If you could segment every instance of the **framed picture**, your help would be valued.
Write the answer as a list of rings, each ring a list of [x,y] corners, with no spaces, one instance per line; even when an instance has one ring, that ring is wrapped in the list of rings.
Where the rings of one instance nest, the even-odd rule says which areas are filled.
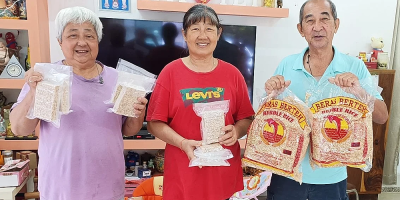
[[[117,11],[126,12],[130,12],[130,0],[99,0],[99,8],[100,10]]]

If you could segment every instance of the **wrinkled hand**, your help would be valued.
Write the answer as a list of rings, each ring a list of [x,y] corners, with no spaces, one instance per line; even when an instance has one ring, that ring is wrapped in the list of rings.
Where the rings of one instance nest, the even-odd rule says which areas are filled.
[[[344,91],[355,96],[360,99],[365,99],[369,97],[370,96],[360,85],[358,77],[352,73],[348,72],[340,74],[339,74],[334,77],[328,79],[330,83],[334,84],[338,86]]]
[[[146,98],[142,97],[138,97],[138,103],[135,103],[134,106],[134,110],[135,108],[134,113],[138,116],[140,116],[145,113],[146,109],[146,105],[148,102],[148,100]]]
[[[358,77],[352,73],[348,72],[340,74],[339,74],[334,77],[335,78],[330,78],[329,81],[334,84],[340,87],[349,87],[358,86],[360,85]]]
[[[280,90],[286,88],[290,85],[291,81],[285,81],[284,77],[280,75],[276,75],[267,80],[265,84],[265,92],[266,90],[267,94],[271,94],[274,91]]]
[[[222,128],[222,130],[226,133],[223,136],[219,137],[219,142],[221,145],[230,146],[234,145],[237,142],[238,138],[238,134],[234,125],[228,125]]]
[[[185,139],[180,143],[182,143],[181,150],[185,152],[189,159],[190,160],[194,159],[195,158],[194,151],[195,148],[201,146],[202,144],[202,142],[200,141]]]
[[[38,82],[42,81],[43,79],[42,74],[38,72],[35,72],[32,67],[31,69],[30,69],[25,73],[25,77],[24,78],[26,82],[27,82],[31,89],[31,90],[35,90]]]

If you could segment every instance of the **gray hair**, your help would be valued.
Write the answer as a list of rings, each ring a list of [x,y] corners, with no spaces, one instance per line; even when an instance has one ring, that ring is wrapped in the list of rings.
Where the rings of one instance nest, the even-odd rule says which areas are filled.
[[[203,4],[196,4],[187,11],[184,16],[183,21],[183,29],[185,33],[190,26],[201,21],[205,21],[206,19],[210,19],[212,25],[215,25],[219,32],[219,30],[222,26],[219,19],[217,14],[216,13],[212,8],[207,6]]]
[[[330,5],[332,15],[333,15],[334,20],[338,19],[337,18],[337,13],[335,4],[330,0],[326,0]],[[309,1],[310,1],[312,0],[307,0],[306,3],[305,1],[301,7],[299,17],[299,23],[302,24],[302,22],[304,15],[304,8]]]
[[[98,16],[92,11],[86,8],[82,7],[72,7],[68,8],[65,8],[59,11],[56,17],[55,22],[56,29],[57,35],[57,39],[62,42],[62,35],[66,26],[70,23],[75,23],[82,24],[86,22],[90,22],[94,27],[95,30],[98,37],[98,41],[100,42],[102,38],[102,32],[103,26]]]

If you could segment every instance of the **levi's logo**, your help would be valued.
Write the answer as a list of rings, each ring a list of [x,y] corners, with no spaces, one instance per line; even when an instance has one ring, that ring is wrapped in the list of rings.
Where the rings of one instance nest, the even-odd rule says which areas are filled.
[[[224,88],[216,87],[217,88],[211,87],[207,87],[209,88],[192,88],[184,89],[180,90],[180,93],[185,106],[186,107],[194,103],[204,103],[216,101],[224,100]]]

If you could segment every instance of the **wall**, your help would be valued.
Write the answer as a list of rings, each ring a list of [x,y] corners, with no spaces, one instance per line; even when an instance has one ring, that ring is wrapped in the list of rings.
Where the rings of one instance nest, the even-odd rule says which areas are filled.
[[[257,94],[262,94],[264,82],[271,76],[282,58],[291,54],[301,52],[307,45],[306,41],[298,34],[297,27],[299,10],[304,0],[283,0],[284,8],[290,8],[289,18],[280,19],[252,17],[226,16],[220,16],[224,24],[232,24],[257,25],[256,62],[255,61],[254,99],[257,99]],[[379,6],[376,0],[333,0],[337,8],[338,16],[341,20],[338,32],[335,36],[333,43],[341,52],[356,56],[359,51],[371,51],[370,42],[370,38],[374,36],[381,37],[386,45],[382,50],[391,52],[390,51],[394,25],[394,20],[397,0],[379,0]],[[132,10],[129,14],[123,13],[99,11],[98,6],[99,0],[71,0],[67,1],[57,0],[49,0],[50,49],[52,62],[62,59],[63,55],[55,38],[54,20],[58,11],[63,8],[73,6],[84,6],[96,12],[101,17],[173,21],[182,22],[183,13],[153,12],[155,11],[138,11],[136,8],[136,0],[131,0]],[[221,0],[211,0],[210,3],[219,3]],[[253,0],[244,0],[249,6]],[[233,0],[226,0],[227,4],[232,4]],[[254,108],[258,107],[257,101],[254,101]],[[257,0],[260,6],[262,0]],[[194,2],[194,0],[186,0],[189,2]],[[239,0],[240,4],[243,0]]]

